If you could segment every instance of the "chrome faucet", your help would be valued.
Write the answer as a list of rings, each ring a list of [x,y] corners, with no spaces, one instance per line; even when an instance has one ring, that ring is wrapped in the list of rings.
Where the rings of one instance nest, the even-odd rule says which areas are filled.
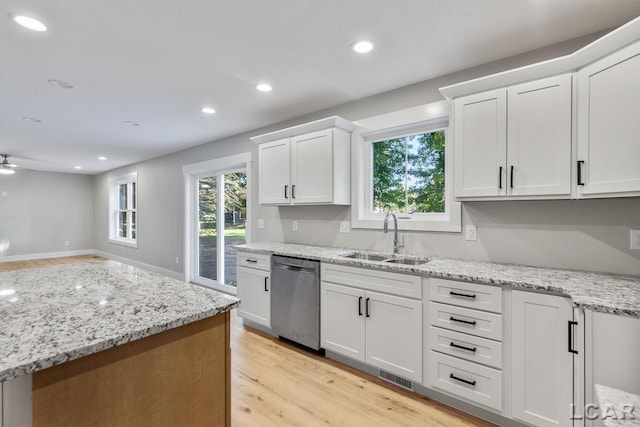
[[[388,211],[386,214],[384,221],[383,232],[386,233],[388,232],[388,224],[389,216],[392,216],[394,221],[394,231],[393,250],[393,254],[396,255],[398,254],[398,249],[404,247],[404,244],[399,243],[398,236],[398,222],[396,214],[392,212]]]

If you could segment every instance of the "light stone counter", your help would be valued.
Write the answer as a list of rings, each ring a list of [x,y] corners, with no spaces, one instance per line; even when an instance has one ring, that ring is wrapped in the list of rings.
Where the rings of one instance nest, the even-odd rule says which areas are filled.
[[[5,272],[0,273],[0,381],[37,371],[225,312],[237,306],[239,302],[238,298],[113,261],[94,261],[85,263]]]
[[[497,263],[440,258],[430,258],[430,262],[415,266],[346,258],[343,256],[356,252],[368,252],[362,250],[343,248],[335,248],[283,243],[257,243],[236,246],[238,250],[252,252],[283,255],[381,270],[401,272],[426,276],[526,289],[550,292],[570,297],[574,306],[600,312],[635,317],[640,317],[640,276],[636,276],[555,269]]]

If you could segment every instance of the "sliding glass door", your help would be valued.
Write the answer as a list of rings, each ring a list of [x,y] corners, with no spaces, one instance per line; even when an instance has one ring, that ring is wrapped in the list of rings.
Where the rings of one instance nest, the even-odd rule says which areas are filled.
[[[245,169],[230,170],[201,173],[194,177],[194,187],[192,191],[196,192],[197,209],[194,209],[196,227],[191,228],[198,234],[191,240],[194,242],[192,268],[192,278],[193,282],[235,294],[237,281],[236,276],[236,251],[232,245],[245,243],[246,229],[247,189],[247,177]]]

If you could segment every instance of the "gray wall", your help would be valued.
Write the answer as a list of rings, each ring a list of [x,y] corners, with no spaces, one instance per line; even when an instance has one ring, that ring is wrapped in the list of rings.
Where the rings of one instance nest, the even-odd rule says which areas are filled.
[[[9,257],[68,251],[89,250],[93,249],[93,177],[85,175],[18,170],[14,175],[0,175],[0,242],[9,242],[9,249],[1,253],[0,256]],[[66,241],[70,242],[68,246],[64,246]]]
[[[254,241],[276,241],[384,250],[391,250],[391,236],[376,230],[353,230],[348,234],[338,233],[339,221],[350,219],[350,209],[346,207],[263,207],[257,205],[257,146],[250,142],[248,137],[332,115],[339,115],[352,121],[441,100],[439,87],[528,64],[572,52],[598,36],[593,35],[514,57],[345,104],[292,120],[100,175],[94,179],[95,216],[94,246],[98,250],[178,272],[183,272],[184,187],[182,165],[249,151],[253,157],[250,210]],[[464,203],[463,222],[478,225],[478,241],[466,242],[459,233],[440,233],[422,232],[406,233],[407,252],[421,254],[565,268],[640,274],[640,251],[629,251],[629,228],[640,228],[640,198],[582,201],[488,202]],[[137,249],[123,248],[108,243],[107,205],[108,201],[108,176],[137,170],[139,182],[139,240]],[[265,230],[256,230],[257,219],[265,219]],[[291,222],[298,219],[299,231],[291,231]]]

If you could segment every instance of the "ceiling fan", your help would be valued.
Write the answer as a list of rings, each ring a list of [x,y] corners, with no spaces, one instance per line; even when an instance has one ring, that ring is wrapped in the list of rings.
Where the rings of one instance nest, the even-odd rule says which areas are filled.
[[[0,154],[0,156],[4,158],[4,159],[0,164],[0,174],[7,175],[15,173],[15,169],[18,165],[11,163],[9,163],[8,158],[11,157],[9,154]]]

